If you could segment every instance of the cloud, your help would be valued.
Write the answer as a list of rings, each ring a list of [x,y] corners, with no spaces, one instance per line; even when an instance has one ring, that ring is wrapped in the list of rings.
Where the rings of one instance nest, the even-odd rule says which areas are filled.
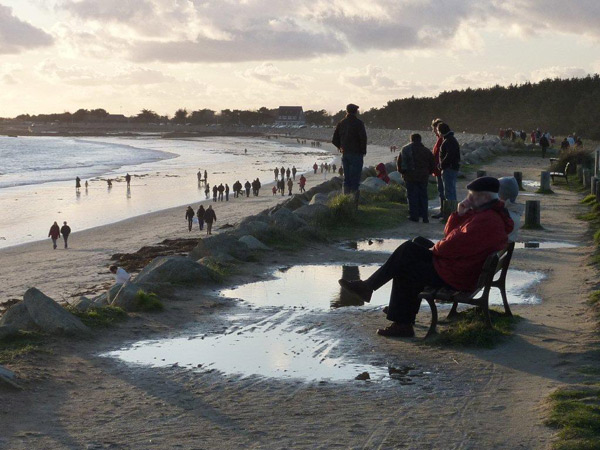
[[[436,86],[418,82],[392,78],[380,67],[369,65],[362,69],[348,69],[339,75],[339,82],[343,85],[371,93],[375,94],[396,95],[400,95],[408,93],[415,94],[424,94],[432,91]]]
[[[52,36],[28,23],[21,20],[14,15],[11,8],[0,5],[0,54],[16,54],[31,49],[53,45],[53,40]]]
[[[266,62],[237,74],[241,77],[247,80],[259,81],[273,86],[277,86],[288,89],[298,89],[307,82],[311,80],[311,78],[307,76],[284,73],[272,63],[266,63]]]
[[[531,73],[530,78],[531,82],[538,82],[545,79],[583,77],[585,77],[588,73],[587,71],[581,68],[577,67],[570,67],[554,66],[536,70]]]

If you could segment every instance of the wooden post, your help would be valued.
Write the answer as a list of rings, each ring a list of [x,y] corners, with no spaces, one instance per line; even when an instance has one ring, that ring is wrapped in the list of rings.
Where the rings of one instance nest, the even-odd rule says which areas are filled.
[[[477,170],[476,175],[477,178],[483,177],[487,174],[485,170]]]
[[[594,172],[594,176],[597,176],[600,164],[600,149],[596,149],[594,153],[595,153]]]
[[[591,194],[594,195],[596,194],[597,186],[598,182],[598,178],[596,176],[592,176],[591,179]]]
[[[600,183],[597,183],[596,186],[596,193],[595,191],[596,200],[599,204],[600,202]]]
[[[583,168],[582,166],[578,166],[577,169],[577,176],[581,184],[582,183],[583,185]]]
[[[541,228],[540,217],[540,200],[527,200],[525,206],[525,219],[524,228],[533,229],[537,229]]]
[[[550,180],[551,182],[550,172],[546,171],[542,171],[541,173],[540,184],[540,191],[545,192],[551,191]]]
[[[519,191],[523,191],[525,190],[522,183],[522,172],[514,172],[514,175],[513,175],[517,182],[518,183]]]
[[[583,182],[584,188],[590,188],[591,186],[591,171],[588,169],[583,169]]]

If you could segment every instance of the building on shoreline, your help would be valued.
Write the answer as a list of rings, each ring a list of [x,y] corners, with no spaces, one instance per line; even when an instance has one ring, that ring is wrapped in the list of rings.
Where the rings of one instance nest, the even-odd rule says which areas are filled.
[[[278,108],[277,117],[274,124],[277,126],[290,126],[288,127],[301,126],[306,125],[305,114],[304,114],[302,106],[281,106]]]

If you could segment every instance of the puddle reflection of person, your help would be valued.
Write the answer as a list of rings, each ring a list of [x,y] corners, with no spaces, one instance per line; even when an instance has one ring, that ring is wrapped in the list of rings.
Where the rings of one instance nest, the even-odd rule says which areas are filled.
[[[443,239],[435,243],[421,237],[401,244],[381,267],[367,280],[348,281],[343,279],[338,281],[341,286],[361,297],[363,301],[369,302],[374,291],[393,279],[389,305],[386,311],[388,321],[393,321],[390,326],[376,331],[380,335],[390,337],[414,337],[413,325],[420,306],[418,295],[425,286],[446,287],[461,291],[471,291],[475,289],[477,281],[485,260],[491,253],[502,249],[506,246],[509,234],[513,229],[514,224],[498,195],[500,183],[495,177],[480,177],[468,185],[469,194],[458,206],[457,211],[452,213],[446,225]]]
[[[339,295],[333,298],[330,305],[334,308],[352,306],[363,306],[365,301],[354,293],[347,290],[342,287],[340,287]],[[342,268],[342,279],[349,281],[353,281],[360,280],[360,270],[358,266],[352,266],[344,265]]]

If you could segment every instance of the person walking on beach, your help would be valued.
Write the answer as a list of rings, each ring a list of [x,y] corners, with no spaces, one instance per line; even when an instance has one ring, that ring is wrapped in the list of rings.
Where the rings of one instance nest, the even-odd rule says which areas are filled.
[[[131,276],[125,269],[121,267],[117,267],[116,265],[112,265],[108,268],[110,272],[115,275],[115,285],[120,285],[124,284],[129,280]]]
[[[215,184],[212,189],[213,195],[213,202],[217,202],[218,188]]]
[[[218,186],[217,191],[218,189],[218,201],[223,201],[224,199],[224,191],[225,189],[222,183]]]
[[[292,191],[294,183],[292,179],[291,178],[287,180],[288,190],[288,195],[291,196],[292,196]]]
[[[247,180],[244,185],[246,193],[246,197],[249,197],[251,188],[251,183]]]
[[[210,198],[210,187],[208,183],[206,183],[205,192],[205,198],[208,199]]]
[[[188,222],[188,231],[191,232],[193,223],[193,219],[195,215],[193,208],[190,206],[188,206],[186,210],[186,212],[185,217]]]
[[[286,171],[286,178],[288,181],[291,177],[291,171],[289,167]]]
[[[205,212],[204,219],[206,223],[207,227],[207,235],[211,235],[212,233],[212,228],[213,222],[216,222],[217,218],[215,213],[213,209],[212,210],[212,205],[209,205]]]
[[[230,189],[228,185],[229,184],[225,184],[225,200],[228,201],[229,201],[229,195]]]
[[[444,189],[444,185],[441,171],[440,150],[444,138],[439,133],[437,128],[443,121],[438,118],[432,121],[431,127],[436,137],[436,142],[432,150],[433,154],[435,167],[431,174],[436,177],[439,199],[440,197],[440,210],[438,214],[432,215],[432,218],[441,219],[444,215],[444,204],[445,200]]]
[[[89,184],[88,186],[88,182],[86,179],[85,184],[85,188],[87,191]]]
[[[81,185],[81,181],[79,177],[77,176],[75,181],[76,183],[76,190],[78,191],[80,189]]]
[[[305,191],[306,179],[303,174],[300,176],[299,183],[299,189],[301,193],[304,193]]]
[[[280,170],[280,174],[282,178],[285,176],[285,168],[282,166]]]
[[[292,167],[292,173],[293,179],[295,182],[295,177],[297,172],[297,168],[296,170],[295,166]]]
[[[67,249],[68,247],[68,238],[71,232],[71,228],[68,226],[66,220],[65,222],[64,220],[63,225],[60,229],[60,233],[62,234],[64,242],[64,248]]]
[[[200,205],[197,211],[197,215],[199,226],[199,230],[202,231],[204,227],[204,222],[205,210],[203,206],[204,205]]]
[[[206,184],[208,179],[207,176],[208,175],[206,169],[204,172],[204,181]]]
[[[197,173],[197,176],[198,184],[201,184],[202,180],[202,173],[200,169],[199,170]]]
[[[542,152],[542,158],[545,158],[547,149],[550,146],[549,141],[545,135],[542,135],[540,139],[539,140],[539,144],[541,148]]]
[[[275,196],[277,192],[277,187],[274,185],[272,188],[272,192],[273,196]]]
[[[279,168],[276,167],[274,170],[275,180],[278,180],[279,174]]]
[[[348,104],[346,108],[347,113],[345,118],[337,124],[333,135],[332,142],[342,154],[342,165],[344,169],[344,194],[354,194],[356,207],[358,207],[360,178],[362,172],[364,156],[367,151],[367,136],[364,124],[361,120],[356,117],[359,107],[354,104]]]
[[[423,145],[421,135],[415,133],[410,136],[410,143],[402,148],[397,160],[397,169],[402,175],[406,185],[408,203],[409,207],[409,221],[418,222],[420,216],[423,220],[423,223],[428,223],[428,202],[427,187],[430,174],[435,169],[435,161],[432,152]]]
[[[53,244],[53,249],[57,249],[57,241],[60,237],[60,230],[59,226],[56,221],[55,221],[53,225],[51,227],[48,236],[49,238],[50,236]]]
[[[127,184],[127,188],[130,188],[131,176],[128,172],[125,177],[126,182]]]
[[[258,196],[259,194],[260,189],[262,186],[260,181],[258,177],[257,178],[255,181],[256,185],[256,194],[254,195]]]
[[[445,200],[453,204],[457,203],[456,184],[460,163],[460,146],[448,124],[441,122],[438,126],[438,133],[443,139],[440,149],[440,164],[444,186],[444,192]],[[447,215],[453,207],[446,208],[444,216],[441,220],[445,221]]]
[[[315,162],[313,166],[314,175],[315,174],[317,174],[318,166],[316,162]]]

